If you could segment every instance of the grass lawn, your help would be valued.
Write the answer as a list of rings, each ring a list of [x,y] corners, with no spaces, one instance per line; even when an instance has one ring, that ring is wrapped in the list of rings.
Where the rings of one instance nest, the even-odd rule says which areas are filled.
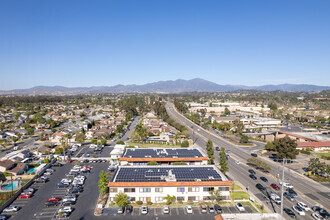
[[[230,192],[230,198],[231,196],[232,200],[236,200],[249,199],[250,197],[251,196],[247,193],[242,191],[235,191],[237,192],[233,191],[235,192]]]
[[[241,190],[242,189],[239,185],[234,182],[232,182],[232,187],[231,185],[230,190]]]
[[[330,182],[330,178],[325,178],[321,176],[315,175],[312,175],[308,176],[308,177],[318,182]]]
[[[130,142],[126,142],[127,145],[132,146],[136,146],[136,145],[141,147],[142,148],[153,147],[168,148],[179,148],[182,146],[180,145],[174,145],[158,144],[154,144],[140,143]]]

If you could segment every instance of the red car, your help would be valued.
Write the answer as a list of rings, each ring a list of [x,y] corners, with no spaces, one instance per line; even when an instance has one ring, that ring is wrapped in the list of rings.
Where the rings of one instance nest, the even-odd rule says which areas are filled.
[[[272,183],[271,186],[273,188],[276,190],[279,190],[281,188],[279,186],[274,183]]]
[[[31,195],[24,193],[22,193],[22,194],[17,197],[20,198],[30,198],[31,196]]]
[[[58,197],[52,197],[46,200],[47,201],[59,201],[62,199]]]
[[[74,162],[74,160],[68,160],[68,163],[70,163]]]

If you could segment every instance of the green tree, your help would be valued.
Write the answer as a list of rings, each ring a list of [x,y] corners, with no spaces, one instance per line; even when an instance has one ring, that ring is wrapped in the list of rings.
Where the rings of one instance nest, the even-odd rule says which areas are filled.
[[[114,200],[117,205],[120,206],[126,207],[129,203],[129,196],[126,194],[122,192],[119,192],[119,193],[115,195]]]
[[[45,164],[49,164],[50,162],[51,161],[47,158],[45,158],[44,161]]]
[[[268,151],[274,151],[275,149],[274,143],[272,141],[268,141],[266,145],[265,144],[265,149]]]
[[[108,187],[108,182],[106,174],[106,172],[102,170],[99,175],[99,179],[98,184],[100,194],[105,195],[103,194],[107,193]]]
[[[186,140],[181,143],[181,147],[186,147],[184,148],[189,147],[189,142]]]
[[[225,175],[227,171],[228,173],[229,169],[228,164],[226,158],[226,153],[224,148],[222,147],[221,146],[221,150],[219,154],[219,164],[221,168],[220,167],[220,171],[224,173]]]
[[[241,135],[244,129],[244,125],[239,119],[235,119],[237,120],[234,120],[234,123],[233,121],[235,129],[235,133],[239,134]]]
[[[101,142],[102,145],[106,145],[107,141],[106,139],[102,139]]]
[[[213,149],[213,142],[211,140],[208,140],[207,144],[206,142],[206,146],[207,150],[212,149]]]
[[[63,153],[64,151],[62,147],[56,147],[55,150],[55,154],[58,154],[59,155]]]
[[[78,132],[76,135],[76,141],[79,143],[83,143],[85,140],[85,134],[82,132]]]
[[[219,189],[210,191],[209,192],[211,199],[212,200],[217,200],[215,201],[220,202],[222,198],[221,192],[221,188],[219,186]]]
[[[176,161],[178,162],[173,162],[172,165],[187,165],[187,163],[185,162],[180,162]]]
[[[287,136],[286,136],[283,138],[277,139],[274,141],[275,151],[278,152],[278,157],[281,158],[294,159],[297,157],[295,156],[299,154],[299,151],[296,149],[297,145],[296,141],[291,139]]]
[[[34,129],[32,128],[27,128],[27,135],[34,135]]]
[[[164,197],[165,201],[166,199],[166,204],[169,205],[176,200],[176,198],[173,194],[173,196],[170,196],[168,193],[167,196]]]
[[[243,143],[248,143],[249,139],[249,137],[245,135],[241,135],[241,137],[240,142]]]
[[[231,111],[230,113],[230,110],[226,107],[224,111],[225,116],[226,115],[230,115]]]
[[[149,165],[157,165],[159,164],[155,161],[150,161],[146,164]]]
[[[116,142],[116,144],[121,145],[125,145],[124,141],[120,141]]]
[[[97,139],[93,139],[92,138],[91,143],[97,145]]]

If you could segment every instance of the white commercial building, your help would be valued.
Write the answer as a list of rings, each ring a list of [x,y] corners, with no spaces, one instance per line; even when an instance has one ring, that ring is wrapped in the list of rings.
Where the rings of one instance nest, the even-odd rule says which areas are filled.
[[[231,183],[214,165],[205,165],[203,166],[119,166],[115,172],[111,180],[108,185],[109,189],[109,200],[113,201],[117,193],[122,192],[128,195],[131,202],[139,201],[156,203],[161,202],[167,202],[164,198],[168,195],[175,196],[177,200],[185,202],[189,200],[196,202],[204,200],[211,200],[211,196],[210,191],[216,191],[222,198],[222,200],[229,200],[229,190]]]

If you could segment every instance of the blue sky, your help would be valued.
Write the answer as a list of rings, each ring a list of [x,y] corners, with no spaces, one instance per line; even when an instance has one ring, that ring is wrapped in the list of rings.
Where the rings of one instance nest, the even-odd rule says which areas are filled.
[[[0,90],[27,88],[40,85],[52,86],[57,85],[72,87],[85,86],[109,86],[119,84],[141,84],[163,80],[202,78],[219,84],[248,85],[280,84],[285,83],[304,83],[330,86],[330,0],[324,0],[198,0],[115,0],[21,0],[0,0]]]

